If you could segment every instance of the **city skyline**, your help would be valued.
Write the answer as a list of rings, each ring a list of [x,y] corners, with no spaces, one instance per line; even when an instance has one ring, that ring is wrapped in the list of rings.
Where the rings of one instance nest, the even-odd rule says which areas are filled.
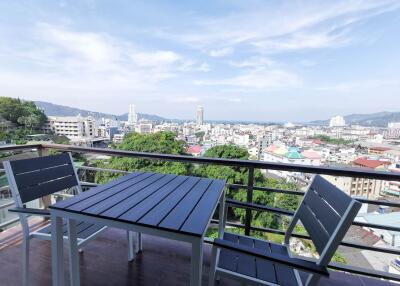
[[[104,2],[82,1],[56,1],[34,5],[23,1],[0,2],[0,35],[3,40],[0,44],[0,83],[2,95],[50,102],[113,114],[126,113],[126,106],[133,101],[145,113],[153,113],[166,118],[193,119],[193,110],[200,104],[207,110],[207,119],[218,120],[271,121],[290,121],[301,122],[349,114],[400,110],[400,82],[398,78],[400,63],[400,41],[397,36],[400,31],[400,2],[389,0],[377,1],[302,1],[265,4],[259,0],[244,4],[226,1],[212,1],[206,5],[188,2],[168,5],[161,2],[132,4],[129,0],[110,7]]]

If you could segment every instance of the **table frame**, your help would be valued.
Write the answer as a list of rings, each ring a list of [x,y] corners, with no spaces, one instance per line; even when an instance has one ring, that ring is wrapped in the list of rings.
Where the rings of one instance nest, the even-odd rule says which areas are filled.
[[[70,265],[70,285],[75,286],[80,286],[79,259],[79,254],[77,244],[76,221],[85,221],[134,232],[143,233],[179,241],[190,243],[192,248],[191,259],[191,265],[190,286],[200,286],[202,278],[203,250],[203,246],[206,229],[201,236],[197,236],[181,233],[130,223],[123,222],[111,219],[102,218],[94,216],[57,209],[50,209],[51,214],[52,234],[51,246],[52,264],[52,276],[53,286],[65,286],[63,254],[63,229],[62,231],[63,218],[67,219],[68,229],[69,263]],[[219,199],[219,223],[218,232],[220,238],[223,233],[225,224],[225,189],[223,189]],[[212,213],[214,214],[218,204],[216,204]]]

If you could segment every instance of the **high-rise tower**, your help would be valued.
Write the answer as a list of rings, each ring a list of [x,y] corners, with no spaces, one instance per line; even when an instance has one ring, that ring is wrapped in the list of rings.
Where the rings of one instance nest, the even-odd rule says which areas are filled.
[[[135,109],[135,105],[131,104],[129,105],[128,122],[131,125],[135,125],[137,122],[137,115]]]
[[[204,108],[202,106],[198,106],[197,108],[196,115],[196,124],[199,125],[203,125],[204,121]]]

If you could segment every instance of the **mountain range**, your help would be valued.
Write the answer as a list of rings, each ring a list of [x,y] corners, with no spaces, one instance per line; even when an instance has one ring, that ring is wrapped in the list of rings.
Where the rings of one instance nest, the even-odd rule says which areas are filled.
[[[111,118],[126,121],[128,120],[128,113],[117,115],[92,111],[60,105],[42,101],[35,101],[35,104],[49,116],[76,116],[80,114],[82,117],[90,116],[98,118]],[[344,116],[346,124],[350,124],[366,126],[387,127],[388,122],[400,122],[400,112],[377,112],[379,113],[363,114],[353,114]],[[142,119],[160,122],[163,121],[183,122],[186,120],[170,119],[164,118],[157,115],[150,114],[138,113],[138,119]],[[329,118],[324,120],[317,120],[306,123],[310,125],[329,125]],[[222,122],[227,123],[236,122],[232,120],[225,120],[223,121],[214,121],[220,123]]]
[[[368,114],[353,114],[344,116],[347,125],[352,125],[370,126],[383,127],[387,127],[389,122],[400,122],[400,112],[389,112],[383,111],[385,112],[380,112]],[[314,125],[329,125],[329,119],[324,120],[318,120],[309,122],[309,124]]]
[[[39,101],[35,101],[36,106],[44,111],[47,116],[75,116],[80,115],[83,117],[91,116],[97,118],[105,118],[116,119],[124,121],[128,121],[128,113],[123,114],[119,115],[110,114],[98,112],[85,110],[77,108],[60,105],[47,102]],[[138,113],[138,119],[142,119],[154,121],[166,121],[167,119],[156,115],[148,114]]]

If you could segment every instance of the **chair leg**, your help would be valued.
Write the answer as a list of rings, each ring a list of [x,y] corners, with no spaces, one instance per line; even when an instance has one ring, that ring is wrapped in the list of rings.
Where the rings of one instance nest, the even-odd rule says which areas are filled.
[[[134,233],[130,231],[127,231],[128,243],[128,261],[133,261],[135,258],[135,250],[137,243],[134,242],[134,238],[133,237]]]
[[[210,263],[209,280],[209,286],[213,286],[215,281],[216,267],[217,254],[218,248],[214,246],[212,248],[211,260]]]
[[[137,234],[137,246],[136,253],[141,252],[142,250],[142,235],[139,231]]]
[[[23,250],[23,255],[22,264],[23,262],[22,269],[23,273],[22,274],[23,284],[21,285],[26,286],[30,285],[29,284],[29,246],[30,238],[24,236],[22,245],[23,247],[22,252]]]

